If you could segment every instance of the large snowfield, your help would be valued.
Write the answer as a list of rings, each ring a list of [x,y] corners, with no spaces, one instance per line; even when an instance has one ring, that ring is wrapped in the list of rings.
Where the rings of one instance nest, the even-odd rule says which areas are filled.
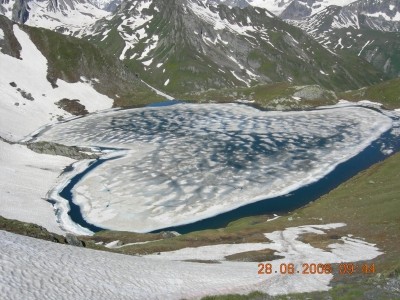
[[[102,146],[128,149],[127,155],[122,158],[103,163],[84,177],[73,189],[74,202],[80,206],[84,218],[90,223],[104,228],[143,232],[189,223],[219,214],[253,202],[286,194],[323,177],[339,164],[358,154],[392,126],[392,120],[383,114],[361,107],[342,107],[306,112],[263,112],[247,106],[235,104],[225,105],[205,105],[179,104],[161,108],[147,108],[99,113],[54,126],[45,132],[39,139],[72,145],[87,146]]]
[[[64,234],[56,221],[55,214],[51,204],[45,201],[49,189],[58,182],[58,178],[64,167],[74,162],[73,160],[65,157],[40,154],[35,153],[23,146],[19,145],[10,145],[0,140],[0,215],[7,218],[38,224],[53,232]]]
[[[375,246],[364,241],[343,236],[340,242],[329,246],[331,251],[315,248],[298,240],[299,235],[306,233],[323,234],[331,229],[345,226],[345,224],[320,225],[294,227],[264,235],[270,240],[264,243],[248,244],[220,245],[186,249],[142,257],[129,256],[62,245],[0,231],[0,294],[8,299],[139,299],[196,299],[208,295],[234,293],[244,294],[257,290],[273,295],[301,292],[308,292],[329,289],[328,284],[334,275],[328,274],[303,274],[283,275],[278,273],[258,275],[258,262],[232,262],[224,261],[224,256],[239,252],[269,248],[285,258],[272,261],[274,271],[279,269],[280,263],[293,263],[300,272],[302,263],[339,263],[345,261],[371,260],[381,254]],[[222,262],[210,264],[181,261],[187,259],[203,259],[219,260]]]

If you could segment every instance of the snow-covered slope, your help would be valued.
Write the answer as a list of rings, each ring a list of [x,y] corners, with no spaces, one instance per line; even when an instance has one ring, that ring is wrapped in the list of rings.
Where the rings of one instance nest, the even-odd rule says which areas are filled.
[[[62,80],[58,79],[56,83],[58,87],[53,88],[51,84],[47,79],[47,60],[37,48],[26,33],[20,29],[18,25],[14,25],[13,30],[16,37],[22,48],[21,53],[21,60],[0,52],[0,89],[2,96],[0,99],[0,136],[12,140],[18,140],[47,123],[56,121],[60,118],[70,117],[71,115],[58,107],[55,102],[65,99],[78,99],[82,105],[84,105],[89,112],[110,108],[113,106],[113,100],[106,96],[98,93],[91,85],[89,80],[83,80],[86,82],[69,83]]]
[[[110,11],[111,12],[116,10],[117,6],[121,4],[124,1],[120,0],[91,0],[91,2],[97,6],[99,8],[106,11]]]
[[[30,8],[28,21],[25,24],[32,26],[41,27],[56,30],[62,33],[71,33],[91,24],[92,24],[99,19],[108,15],[106,11],[97,8],[89,2],[76,2],[71,6],[60,6],[59,2],[55,2],[56,6],[49,10],[49,6],[46,7],[42,1],[31,1],[29,4]]]
[[[381,1],[373,0],[362,0],[343,7],[333,6],[328,7],[320,12],[305,19],[294,23],[303,29],[310,33],[319,33],[330,30],[339,29],[370,29],[380,31],[395,32],[400,30],[400,0]]]
[[[249,244],[222,245],[185,249],[172,253],[167,253],[154,257],[135,257],[62,245],[16,235],[0,231],[0,292],[8,299],[130,299],[196,299],[209,295],[236,293],[245,294],[257,290],[273,295],[301,292],[307,292],[330,289],[329,284],[333,274],[303,274],[283,275],[279,274],[259,275],[256,262],[229,262],[222,260],[221,263],[210,264],[179,261],[188,258],[221,260],[227,255],[257,249],[272,249],[285,258],[272,261],[274,270],[279,270],[279,263],[293,263],[300,272],[302,263],[337,263],[372,259],[381,254],[375,246],[364,241],[344,236],[336,243],[328,246],[329,252],[299,241],[300,234],[323,234],[328,230],[344,226],[346,224],[327,224],[295,227],[265,235],[271,242]]]
[[[400,0],[391,0],[387,1],[373,0],[362,0],[343,7],[335,6],[330,6],[316,14],[302,20],[289,22],[299,27],[315,38],[320,44],[329,49],[337,52],[343,50],[363,58],[375,67],[391,77],[398,77],[400,73]]]
[[[341,62],[342,58],[334,55],[322,47],[303,32],[281,20],[267,10],[250,6],[240,7],[245,2],[222,1],[227,4],[232,3],[238,6],[217,5],[220,1],[198,0],[167,1],[157,0],[125,1],[112,16],[100,20],[79,35],[123,60],[126,65],[136,71],[146,82],[175,96],[188,97],[178,93],[184,93],[242,86],[248,87],[257,84],[287,81],[299,84],[308,84],[315,83],[329,87],[350,89],[354,86],[366,85],[362,82],[376,81],[376,74],[371,70],[359,72],[360,62],[355,63],[357,67]],[[320,70],[332,77],[320,76]],[[337,69],[332,73],[332,65]]]
[[[280,15],[285,9],[293,0],[249,0],[250,5],[257,7],[263,8],[268,10],[274,14],[276,15]]]
[[[52,232],[63,234],[64,233],[59,226],[56,221],[55,213],[51,204],[45,201],[48,190],[58,182],[58,177],[65,167],[74,162],[73,160],[65,157],[40,154],[35,153],[21,145],[10,145],[0,140],[0,215],[4,217],[32,223],[40,225]]]
[[[0,13],[17,22],[24,23],[31,26],[41,27],[62,32],[60,33],[70,34],[85,27],[103,17],[107,16],[110,13],[98,7],[90,1],[84,0],[7,0],[9,1],[1,0],[5,3],[0,3]]]
[[[310,16],[322,10],[331,5],[344,6],[351,3],[357,0],[248,0],[249,3],[254,6],[264,8],[279,16],[280,16],[286,19],[297,19],[305,17]]]
[[[4,15],[10,19],[12,18],[12,13],[13,9],[14,1],[10,0],[0,0],[0,14]]]

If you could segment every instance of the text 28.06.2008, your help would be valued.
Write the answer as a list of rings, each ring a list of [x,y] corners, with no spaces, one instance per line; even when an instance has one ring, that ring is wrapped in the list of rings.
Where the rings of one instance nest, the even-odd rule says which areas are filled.
[[[296,274],[314,275],[315,274],[333,274],[333,268],[332,264],[314,263],[303,263],[300,267],[292,263],[282,263],[278,265],[274,265],[270,263],[258,263],[258,274],[262,275],[277,274],[287,275]],[[356,273],[366,274],[370,274],[375,273],[375,264],[365,264],[358,265],[354,263],[339,263],[341,264],[336,264],[338,269],[337,268],[337,273],[341,275],[350,275]]]

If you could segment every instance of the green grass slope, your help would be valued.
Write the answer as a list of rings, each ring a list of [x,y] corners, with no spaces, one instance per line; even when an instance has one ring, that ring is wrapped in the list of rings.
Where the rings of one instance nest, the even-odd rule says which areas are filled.
[[[338,95],[341,98],[352,101],[369,100],[378,102],[383,104],[387,109],[393,109],[400,108],[400,78],[397,78],[367,87],[362,88],[358,90],[354,90],[345,92]]]

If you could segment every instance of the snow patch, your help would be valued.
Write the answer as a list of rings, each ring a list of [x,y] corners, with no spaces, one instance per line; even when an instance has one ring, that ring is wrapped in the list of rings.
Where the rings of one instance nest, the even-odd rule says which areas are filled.
[[[142,62],[142,64],[146,66],[150,66],[153,60],[153,58],[147,61]]]
[[[244,82],[246,85],[246,86],[250,87],[250,83],[247,81],[238,76],[234,71],[230,71],[235,78],[240,81]]]
[[[175,98],[155,88],[142,80],[143,83],[145,84],[155,92],[159,95],[164,97],[169,100],[174,100]],[[165,72],[165,69],[164,70]]]
[[[358,56],[360,56],[362,52],[365,48],[366,47],[370,44],[372,44],[373,41],[368,40],[366,43],[365,45],[364,43],[364,45],[358,54]]]

